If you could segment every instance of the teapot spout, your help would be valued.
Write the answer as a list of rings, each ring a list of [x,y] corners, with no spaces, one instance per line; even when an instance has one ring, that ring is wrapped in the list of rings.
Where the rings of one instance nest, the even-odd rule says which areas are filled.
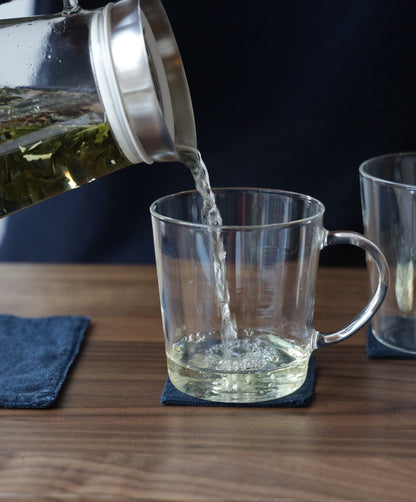
[[[63,11],[62,11],[64,15],[70,15],[80,11],[80,7],[77,0],[63,0]]]

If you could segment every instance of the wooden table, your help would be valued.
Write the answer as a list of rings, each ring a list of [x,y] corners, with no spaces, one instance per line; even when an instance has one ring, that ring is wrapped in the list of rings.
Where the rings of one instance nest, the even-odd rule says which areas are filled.
[[[111,501],[136,500],[186,501],[191,500],[246,501],[250,500],[303,501],[369,500],[374,501],[410,501],[415,499],[416,467],[416,363],[412,361],[371,361],[366,358],[364,331],[342,344],[316,352],[318,370],[314,401],[309,407],[293,409],[214,408],[162,407],[159,400],[166,376],[163,342],[155,270],[150,266],[24,265],[0,265],[1,312],[30,316],[81,314],[91,316],[91,327],[55,408],[47,410],[0,410],[0,499],[10,501],[53,500]],[[356,269],[322,269],[319,274],[315,326],[321,330],[333,329],[355,316],[368,297],[367,271]]]

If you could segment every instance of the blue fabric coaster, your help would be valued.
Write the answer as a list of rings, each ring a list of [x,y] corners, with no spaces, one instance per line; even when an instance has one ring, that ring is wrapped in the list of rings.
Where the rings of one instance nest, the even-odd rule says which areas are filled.
[[[370,325],[367,331],[366,350],[368,357],[372,359],[404,359],[409,360],[416,359],[416,354],[411,354],[394,349],[387,346],[378,341],[374,335],[372,329]]]
[[[0,406],[7,408],[46,408],[53,405],[65,380],[70,367],[79,351],[84,335],[89,323],[89,318],[78,316],[59,316],[39,318],[25,318],[8,315],[0,315],[0,345],[1,349],[0,366]]]
[[[208,401],[189,396],[176,389],[167,376],[167,378],[161,398],[161,404],[166,405],[195,406],[218,407],[284,407],[303,407],[309,405],[312,399],[314,390],[316,374],[316,360],[314,355],[311,355],[306,379],[304,383],[298,390],[287,396],[277,399],[267,401],[251,403],[227,403]]]

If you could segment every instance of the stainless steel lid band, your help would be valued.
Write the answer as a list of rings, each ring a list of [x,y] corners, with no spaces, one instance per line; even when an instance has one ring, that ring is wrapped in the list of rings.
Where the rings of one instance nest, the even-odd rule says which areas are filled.
[[[185,76],[175,41],[163,9],[158,0],[144,1],[151,19],[156,21],[153,26],[139,6],[138,0],[122,0],[116,3],[108,5],[93,16],[91,24],[90,37],[91,56],[98,87],[109,124],[121,149],[131,163],[176,160],[175,145],[196,146],[195,128],[191,102]],[[176,63],[172,67],[172,58],[176,59]]]

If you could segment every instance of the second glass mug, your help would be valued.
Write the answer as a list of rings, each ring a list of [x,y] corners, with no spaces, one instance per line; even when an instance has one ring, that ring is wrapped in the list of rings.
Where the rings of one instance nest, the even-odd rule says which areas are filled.
[[[365,234],[380,247],[389,265],[391,286],[385,301],[371,322],[371,332],[377,341],[389,348],[398,351],[395,356],[410,357],[416,353],[416,302],[415,298],[416,242],[415,224],[416,216],[416,152],[404,152],[402,153],[385,155],[367,160],[360,167],[360,176],[363,219]],[[371,261],[369,265],[370,281],[373,285],[377,274]]]
[[[173,384],[184,393],[210,401],[246,403],[276,399],[292,393],[302,385],[306,378],[310,356],[315,349],[342,341],[353,334],[369,321],[381,304],[387,291],[388,269],[384,257],[376,245],[360,234],[352,232],[329,232],[323,228],[324,205],[317,200],[302,194],[266,189],[214,189],[217,204],[223,220],[223,226],[217,228],[201,223],[201,197],[194,191],[162,197],[151,206],[161,306],[169,376]],[[313,328],[315,286],[320,249],[332,244],[351,244],[366,250],[378,269],[378,281],[370,301],[357,317],[344,327],[332,333],[323,334]],[[235,334],[224,334],[224,320],[218,304],[218,286],[213,254],[217,231],[224,246],[226,265],[225,283],[228,288],[230,312],[236,325]]]

